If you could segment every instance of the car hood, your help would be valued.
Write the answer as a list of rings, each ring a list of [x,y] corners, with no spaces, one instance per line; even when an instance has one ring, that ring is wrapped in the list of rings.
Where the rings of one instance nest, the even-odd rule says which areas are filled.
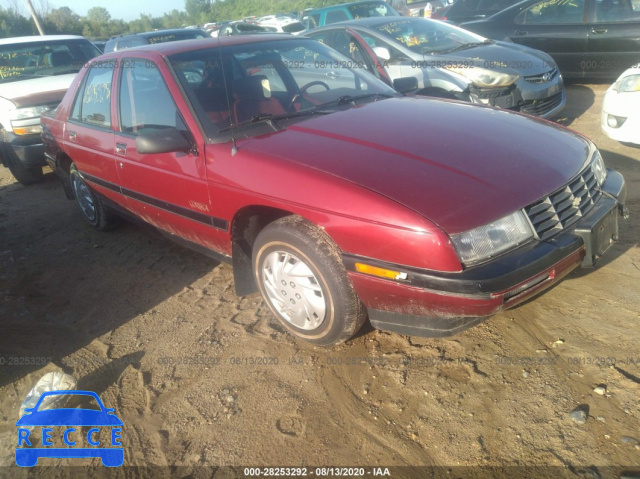
[[[492,222],[532,203],[564,185],[582,169],[589,155],[591,143],[578,134],[539,119],[502,110],[446,100],[403,97],[380,101],[296,123],[279,132],[248,140],[240,148],[251,150],[257,155],[269,155],[328,173],[385,196],[415,211],[437,224],[450,235]]]
[[[77,73],[42,77],[0,84],[0,96],[15,103],[17,107],[24,107],[56,101],[60,101],[71,84]],[[49,99],[49,101],[43,101],[43,99]]]
[[[555,68],[555,63],[551,57],[545,53],[522,45],[508,42],[493,41],[449,54],[442,54],[418,56],[427,61],[433,59],[435,64],[449,61],[454,64],[461,61],[468,62],[473,61],[474,66],[504,72],[514,72],[523,76],[528,76],[541,74]]]

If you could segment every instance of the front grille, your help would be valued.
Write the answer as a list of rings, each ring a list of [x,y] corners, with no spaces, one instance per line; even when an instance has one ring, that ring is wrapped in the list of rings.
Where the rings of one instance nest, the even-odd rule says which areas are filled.
[[[591,210],[602,194],[590,164],[579,176],[566,186],[543,199],[525,208],[526,213],[540,239],[545,240],[567,228],[576,222]]]
[[[527,82],[534,84],[538,84],[550,82],[554,79],[558,72],[557,68],[555,68],[542,74],[524,77]]]
[[[551,111],[557,107],[562,103],[562,92],[558,93],[545,99],[541,100],[526,101],[520,108],[521,112],[536,116],[540,116],[545,114]]]

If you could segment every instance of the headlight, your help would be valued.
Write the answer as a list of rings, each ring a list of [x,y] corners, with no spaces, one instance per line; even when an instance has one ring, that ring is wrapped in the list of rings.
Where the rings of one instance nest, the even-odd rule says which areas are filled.
[[[620,92],[631,92],[640,91],[640,75],[631,75],[623,78],[617,81],[613,86],[613,90]]]
[[[450,236],[462,263],[468,266],[486,260],[533,238],[534,234],[527,218],[521,210],[484,226],[479,227],[464,233]]]
[[[41,106],[29,107],[24,108],[20,108],[13,110],[10,114],[10,118],[13,120],[20,120],[34,118],[39,118],[41,114],[49,110],[52,107],[45,105]]]
[[[478,86],[484,88],[503,87],[508,86],[518,81],[519,75],[507,73],[502,73],[495,71],[477,67],[471,68],[464,68],[453,66],[447,66],[446,69],[461,75],[468,79]]]
[[[591,163],[591,167],[594,174],[599,185],[602,186],[606,178],[607,174],[606,167],[604,163],[603,159],[599,151],[596,151],[593,156],[592,162]]]

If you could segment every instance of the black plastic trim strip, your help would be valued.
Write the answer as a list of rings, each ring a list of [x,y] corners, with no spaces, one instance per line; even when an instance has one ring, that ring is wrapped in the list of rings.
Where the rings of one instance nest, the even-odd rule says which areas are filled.
[[[146,222],[133,214],[111,199],[98,192],[93,192],[98,195],[105,206],[119,215],[134,223],[139,225],[144,228],[149,228],[158,232],[165,237],[187,248],[204,255],[217,261],[229,264],[233,264],[233,260],[230,256],[208,248],[196,243],[194,243],[176,235],[169,233]]]
[[[408,277],[404,280],[394,280],[398,283],[437,291],[473,295],[488,295],[506,290],[539,274],[584,246],[582,238],[566,232],[546,242],[533,241],[508,254],[503,255],[487,263],[459,272],[440,272],[396,264],[347,253],[341,254],[347,271],[356,272],[355,263],[359,262],[378,267],[406,273]]]
[[[84,179],[138,201],[143,202],[152,206],[169,212],[207,225],[223,231],[228,231],[229,225],[228,221],[223,219],[196,212],[180,206],[131,190],[119,186],[112,183],[83,172],[81,174]]]

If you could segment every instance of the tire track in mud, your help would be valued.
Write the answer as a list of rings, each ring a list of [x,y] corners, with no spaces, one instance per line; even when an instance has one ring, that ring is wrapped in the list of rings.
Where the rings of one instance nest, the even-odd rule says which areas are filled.
[[[401,427],[399,417],[382,407],[382,400],[376,393],[378,388],[392,387],[392,381],[399,383],[406,382],[406,369],[394,364],[393,371],[380,372],[377,367],[372,367],[367,364],[356,365],[348,364],[322,365],[318,367],[316,374],[321,386],[337,416],[333,420],[339,422],[345,430],[349,430],[352,438],[360,437],[364,453],[373,449],[367,442],[374,444],[385,452],[386,457],[378,458],[383,464],[406,465],[435,465],[436,461],[419,441],[418,437],[415,433]],[[335,357],[342,358],[353,357],[369,358],[373,352],[368,346],[372,341],[366,337],[360,337],[338,350],[345,355],[318,355],[320,363],[323,357]],[[398,401],[405,403],[411,402],[398,393]],[[399,358],[394,356],[389,359],[399,362]],[[395,379],[385,377],[390,373]],[[383,385],[372,384],[377,381]]]
[[[566,465],[574,467],[584,465],[587,457],[591,465],[622,464],[635,464],[639,453],[621,443],[621,438],[625,433],[631,437],[640,429],[639,410],[640,384],[632,382],[619,368],[605,360],[611,353],[611,344],[602,336],[592,332],[586,327],[578,328],[573,320],[552,329],[549,322],[554,320],[539,315],[559,304],[552,295],[544,304],[530,303],[510,312],[516,320],[514,327],[504,328],[502,332],[512,354],[522,354],[525,358],[533,354],[543,362],[536,367],[528,368],[537,381],[523,383],[531,397],[537,398],[546,417],[534,426],[536,433],[528,440],[531,446],[541,447],[542,441],[535,439],[554,434],[559,440],[551,440],[544,450]],[[578,427],[568,419],[568,413],[577,407],[587,407],[589,411],[586,425]],[[593,391],[599,385],[607,390],[602,396]]]

